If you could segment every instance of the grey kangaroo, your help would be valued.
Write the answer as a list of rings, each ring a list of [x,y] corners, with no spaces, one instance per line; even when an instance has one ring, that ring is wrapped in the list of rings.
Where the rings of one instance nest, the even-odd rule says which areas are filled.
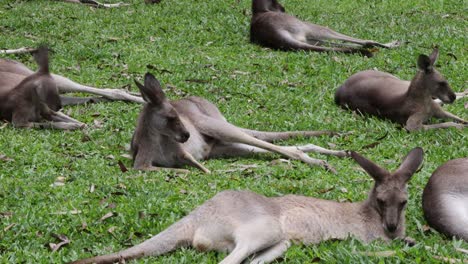
[[[59,75],[49,73],[56,85],[59,93],[88,93],[98,95],[110,100],[120,100],[140,103],[144,103],[143,98],[129,94],[122,90],[114,89],[103,89],[82,85],[72,81],[69,79]],[[3,91],[10,90],[14,88],[26,78],[35,73],[23,64],[17,61],[5,59],[0,59],[0,90]],[[79,98],[60,96],[62,105],[71,105],[103,100],[100,98]],[[34,51],[35,49],[23,48],[18,50]],[[12,52],[16,50],[8,50]]]
[[[100,8],[112,8],[116,7],[127,6],[131,4],[123,3],[120,2],[118,3],[109,4],[105,3],[101,3],[97,1],[93,0],[62,0],[66,2],[67,2],[83,4],[89,5],[93,7]]]
[[[14,126],[27,128],[38,127],[47,127],[61,129],[77,129],[83,126],[84,124],[59,112],[62,106],[57,87],[49,71],[48,49],[45,47],[40,47],[34,55],[34,57],[39,67],[36,73],[29,74],[25,78],[17,76],[17,74],[0,75],[0,120],[5,119],[11,122]],[[0,60],[0,70],[3,70],[2,65]],[[44,120],[52,122],[40,122]],[[15,83],[15,85],[10,84]]]
[[[401,80],[390,74],[383,72],[373,70],[369,70],[356,73],[346,80],[344,84],[337,89],[335,96],[335,102],[342,107],[385,118],[402,125],[409,131],[424,129],[455,127],[460,128],[466,127],[468,122],[444,110],[438,103],[434,102],[433,98],[438,98],[444,103],[453,103],[456,98],[456,95],[451,88],[447,81],[434,67],[436,61],[438,57],[439,52],[436,47],[430,56],[420,55],[418,59],[418,67],[419,69],[414,78],[410,81]],[[450,122],[429,125],[425,124],[431,117],[451,119],[460,123]]]
[[[269,198],[249,191],[223,191],[197,208],[188,215],[150,239],[128,249],[111,254],[76,261],[72,264],[98,263],[108,263],[164,254],[183,246],[191,246],[202,251],[214,250],[231,252],[220,264],[232,264],[239,263],[250,257],[250,263],[268,263],[283,255],[293,242],[306,244],[314,244],[331,239],[345,239],[352,236],[367,243],[376,239],[390,240],[398,238],[402,239],[405,235],[405,209],[407,201],[407,183],[423,161],[423,150],[418,147],[409,152],[398,169],[392,174],[354,151],[350,156],[376,181],[365,201],[352,203],[348,202],[342,203],[296,195]]]
[[[160,166],[166,168],[176,168],[185,165],[194,166],[207,173],[210,171],[197,161],[219,157],[231,157],[248,155],[253,153],[276,152],[292,159],[297,159],[312,165],[320,165],[333,170],[325,161],[311,158],[303,152],[315,151],[324,154],[328,154],[343,157],[348,154],[344,151],[337,151],[325,149],[311,144],[299,147],[293,146],[288,147],[275,145],[269,142],[276,140],[281,140],[301,136],[308,137],[334,133],[326,131],[263,132],[236,127],[227,121],[215,105],[203,98],[197,97],[190,97],[174,101],[167,100],[158,80],[153,75],[146,73],[143,85],[135,81],[146,103],[141,113],[132,139],[131,146],[135,169],[150,170],[160,170]]]
[[[430,178],[425,188],[422,196],[424,215],[429,225],[438,231],[450,237],[454,236],[463,239],[468,242],[468,158],[459,158],[447,162],[436,169]]]
[[[252,43],[256,43],[260,45],[276,49],[287,50],[296,50],[317,51],[321,52],[326,51],[334,51],[350,53],[362,53],[367,56],[372,56],[372,53],[365,48],[374,47],[392,48],[399,46],[398,40],[387,44],[383,44],[370,40],[364,40],[350,37],[334,31],[326,27],[321,26],[302,21],[293,16],[286,14],[285,9],[277,0],[252,0],[252,16],[250,30],[250,39]],[[320,46],[328,43],[331,47]]]

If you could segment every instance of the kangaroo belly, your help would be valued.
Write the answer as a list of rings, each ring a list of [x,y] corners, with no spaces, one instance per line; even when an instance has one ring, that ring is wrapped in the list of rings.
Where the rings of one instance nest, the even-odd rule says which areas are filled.
[[[411,115],[410,110],[404,107],[405,101],[405,95],[409,86],[409,82],[401,80],[390,74],[376,71],[364,71],[355,74],[345,81],[343,85],[338,88],[335,94],[335,102],[342,107],[368,114],[374,115],[389,119],[395,122],[404,124],[409,116]]]

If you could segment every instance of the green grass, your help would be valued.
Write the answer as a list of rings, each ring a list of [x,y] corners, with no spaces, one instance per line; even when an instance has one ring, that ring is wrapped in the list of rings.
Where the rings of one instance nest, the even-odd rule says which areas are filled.
[[[334,90],[348,77],[357,71],[374,68],[408,79],[414,75],[417,55],[430,53],[433,45],[439,45],[441,52],[438,68],[457,92],[465,89],[467,76],[466,37],[466,5],[461,1],[381,1],[295,0],[283,1],[287,11],[299,17],[353,36],[385,42],[397,39],[410,42],[395,50],[382,50],[370,59],[354,55],[272,51],[248,43],[248,27],[250,19],[250,0],[163,1],[158,5],[144,5],[142,0],[131,0],[132,6],[116,9],[101,9],[49,0],[8,0],[0,2],[0,48],[15,48],[48,43],[54,51],[51,69],[80,83],[113,88],[129,87],[136,93],[132,78],[140,79],[149,68],[166,87],[168,97],[174,99],[187,95],[202,96],[216,103],[229,121],[237,125],[261,130],[326,129],[354,133],[344,137],[290,140],[289,144],[304,144],[310,142],[323,146],[332,143],[339,149],[356,150],[389,169],[395,169],[404,155],[413,147],[422,146],[426,153],[423,169],[409,183],[410,199],[407,211],[407,234],[419,242],[411,249],[398,240],[388,244],[378,241],[366,246],[355,240],[324,242],[318,245],[290,247],[283,263],[310,263],[314,259],[326,263],[434,263],[436,257],[467,258],[454,247],[468,248],[468,243],[448,239],[435,232],[425,231],[421,205],[421,194],[427,180],[436,167],[450,159],[468,155],[467,130],[447,129],[409,134],[394,124],[374,118],[358,116],[338,108],[333,102]],[[245,159],[210,160],[203,163],[214,173],[205,175],[192,168],[188,176],[178,176],[164,172],[120,172],[117,162],[121,160],[130,168],[132,162],[124,157],[142,105],[115,102],[66,108],[65,112],[89,125],[84,131],[20,130],[8,125],[0,130],[0,153],[15,160],[0,162],[0,235],[0,263],[58,263],[119,250],[142,241],[159,232],[223,189],[248,189],[268,196],[302,194],[326,199],[359,201],[365,198],[373,181],[349,159],[312,155],[329,161],[338,171],[337,175],[297,162],[290,166],[269,164],[277,155]],[[183,249],[162,257],[141,259],[138,263],[217,263],[226,255],[221,253],[200,253],[192,249]],[[355,251],[379,251],[396,250],[397,256],[383,258],[362,256]],[[65,234],[72,242],[53,253],[47,244],[60,242],[52,234]],[[466,119],[465,100],[444,107],[455,114]],[[7,57],[36,68],[30,55],[12,55]],[[257,164],[259,168],[231,173],[221,172],[244,164]],[[385,134],[389,134],[375,148],[361,149]],[[51,187],[58,177],[65,177],[65,186]],[[110,211],[118,215],[102,221],[98,220]],[[93,126],[95,118],[103,123],[101,129]],[[206,80],[204,83],[189,82],[190,79]]]

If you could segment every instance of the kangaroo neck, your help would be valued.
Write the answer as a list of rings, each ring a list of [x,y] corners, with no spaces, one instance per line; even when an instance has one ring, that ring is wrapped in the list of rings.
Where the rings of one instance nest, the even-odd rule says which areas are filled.
[[[411,81],[407,92],[405,96],[407,100],[416,101],[423,101],[432,100],[431,96],[430,96],[424,86],[423,77],[424,73],[420,71],[418,71],[418,72]]]

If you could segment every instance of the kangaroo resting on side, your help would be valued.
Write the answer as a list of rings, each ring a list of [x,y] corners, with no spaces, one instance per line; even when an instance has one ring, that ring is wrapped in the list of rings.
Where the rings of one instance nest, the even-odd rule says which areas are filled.
[[[429,225],[438,231],[450,237],[454,236],[463,239],[468,242],[468,157],[466,158],[461,158],[449,161],[437,168],[430,178],[425,188],[422,196],[424,215]]]
[[[283,255],[292,243],[314,244],[328,239],[345,239],[352,236],[366,242],[378,239],[388,240],[405,237],[405,208],[408,196],[407,191],[407,183],[423,161],[423,152],[421,148],[415,148],[407,155],[398,169],[393,174],[353,151],[351,157],[376,181],[366,201],[351,203],[342,203],[295,195],[269,198],[249,191],[223,191],[197,208],[188,215],[155,236],[135,246],[117,253],[76,261],[72,264],[99,263],[110,263],[149,256],[158,256],[184,246],[191,246],[202,251],[214,250],[231,252],[220,264],[233,264],[240,263],[250,256],[250,263],[268,263]]]
[[[197,97],[190,97],[174,101],[167,100],[158,80],[152,75],[147,72],[143,85],[135,81],[144,99],[147,103],[143,108],[138,120],[137,126],[132,139],[131,146],[134,162],[134,168],[148,170],[159,170],[158,166],[166,168],[174,168],[186,165],[194,166],[205,172],[210,172],[198,160],[220,157],[232,157],[249,155],[253,153],[276,152],[292,159],[297,159],[312,165],[320,165],[330,169],[325,161],[311,158],[305,153],[311,151],[343,157],[348,154],[344,151],[337,151],[325,149],[311,144],[299,147],[291,146],[287,147],[274,145],[268,142],[302,136],[307,137],[334,133],[326,131],[263,132],[236,127],[227,121],[215,105],[203,98]]]
[[[66,2],[67,2],[83,4],[89,5],[93,7],[100,8],[111,8],[116,7],[127,6],[131,4],[123,3],[117,3],[111,4],[101,3],[97,1],[93,0],[62,0]]]
[[[85,125],[84,124],[59,112],[62,106],[57,87],[52,77],[49,72],[48,49],[45,47],[40,47],[34,55],[34,57],[39,67],[38,72],[28,74],[28,77],[17,77],[16,74],[0,75],[0,120],[5,119],[12,122],[15,127],[50,127],[60,129],[77,129]],[[11,83],[15,83],[20,78],[20,83],[11,86]],[[2,65],[0,60],[0,70],[3,70]],[[43,120],[52,121],[44,123]]]
[[[143,98],[129,94],[122,90],[116,89],[103,89],[82,85],[72,81],[69,79],[59,75],[54,74],[50,74],[55,82],[58,89],[59,93],[88,93],[98,95],[110,100],[120,100],[140,103],[144,103]],[[17,61],[0,58],[0,90],[3,91],[12,89],[25,79],[27,77],[35,73],[22,63]],[[103,100],[100,98],[85,98],[67,97],[61,96],[62,105],[71,105]],[[16,53],[26,51],[30,52],[36,49],[24,48],[16,50],[6,50],[5,53]]]
[[[410,81],[401,80],[390,74],[378,71],[370,70],[359,72],[351,76],[342,86],[337,89],[335,96],[335,103],[343,107],[377,116],[389,119],[397,123],[404,125],[408,131],[423,129],[443,128],[452,127],[462,128],[467,126],[468,122],[444,110],[438,103],[434,102],[433,98],[438,98],[444,103],[453,103],[456,98],[455,94],[444,77],[434,68],[435,63],[438,57],[439,52],[436,47],[430,56],[420,55],[418,59],[418,64],[419,70],[413,79]],[[429,125],[425,124],[431,117],[451,119],[461,123],[448,122]]]
[[[260,45],[276,49],[287,50],[296,50],[317,51],[321,52],[326,51],[334,51],[350,53],[362,53],[367,56],[372,56],[372,53],[365,48],[376,47],[391,48],[399,46],[398,40],[387,44],[383,44],[370,40],[364,40],[350,37],[334,31],[326,27],[321,26],[302,21],[293,16],[286,14],[285,9],[277,0],[252,0],[252,16],[250,30],[250,39],[252,43],[256,43]],[[321,45],[328,44],[335,47],[325,47]]]

